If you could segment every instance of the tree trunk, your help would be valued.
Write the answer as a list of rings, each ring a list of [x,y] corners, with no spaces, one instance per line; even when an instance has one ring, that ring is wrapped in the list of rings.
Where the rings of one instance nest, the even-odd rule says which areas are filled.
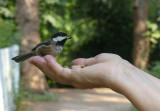
[[[134,21],[134,38],[133,51],[132,55],[133,57],[133,61],[134,65],[143,70],[146,68],[148,63],[150,51],[150,42],[149,37],[144,37],[143,35],[147,28],[146,23],[146,22],[148,18],[148,0],[133,0],[133,5]]]
[[[39,0],[16,0],[17,4],[17,8],[16,19],[20,28],[20,30],[22,33],[23,37],[21,43],[21,50],[20,52],[22,53],[30,51],[34,46],[40,42],[39,27],[39,23],[38,8]],[[22,65],[21,72],[22,76],[22,81],[24,86],[29,88],[33,90],[35,90],[42,91],[47,89],[48,87],[45,77],[38,69],[32,66],[29,62],[25,61]]]

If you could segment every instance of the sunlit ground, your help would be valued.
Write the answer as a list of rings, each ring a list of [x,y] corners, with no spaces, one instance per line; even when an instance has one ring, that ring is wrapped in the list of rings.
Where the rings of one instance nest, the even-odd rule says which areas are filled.
[[[58,102],[31,102],[23,103],[29,105],[28,111],[130,111],[131,107],[131,103],[123,96],[112,91],[108,89],[89,89],[85,90],[75,89],[54,89],[50,91],[53,92],[54,92],[59,98]]]

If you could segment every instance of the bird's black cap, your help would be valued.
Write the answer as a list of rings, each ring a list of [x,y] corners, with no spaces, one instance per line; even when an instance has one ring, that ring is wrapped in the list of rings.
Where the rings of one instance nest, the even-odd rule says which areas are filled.
[[[55,34],[51,37],[54,38],[56,38],[58,36],[67,36],[67,34],[62,32],[59,32]]]

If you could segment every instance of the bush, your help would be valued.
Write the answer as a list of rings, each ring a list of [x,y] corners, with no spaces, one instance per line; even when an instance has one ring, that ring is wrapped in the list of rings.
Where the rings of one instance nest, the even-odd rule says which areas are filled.
[[[160,61],[157,61],[153,63],[150,67],[148,72],[152,75],[158,78],[160,78]]]
[[[1,19],[0,20],[0,48],[2,48],[10,46],[14,44],[18,43],[18,42],[20,39],[20,35],[17,31],[18,29],[15,24],[13,20],[12,21],[10,20],[5,20],[5,21]]]
[[[68,40],[64,47],[63,53],[58,56],[57,59],[60,64],[64,66],[69,65],[70,61],[78,57],[91,57],[103,52],[115,53],[118,54],[125,59],[131,61],[131,57],[132,39],[133,26],[132,7],[132,1],[120,0],[119,1],[115,0],[100,0],[92,1],[80,0],[82,1],[74,0],[54,0],[56,1],[48,0],[44,0],[46,1],[41,0],[39,9],[40,11],[40,30],[42,38],[43,39],[50,37],[53,34],[60,31],[65,32],[70,35],[74,37],[69,42]]]

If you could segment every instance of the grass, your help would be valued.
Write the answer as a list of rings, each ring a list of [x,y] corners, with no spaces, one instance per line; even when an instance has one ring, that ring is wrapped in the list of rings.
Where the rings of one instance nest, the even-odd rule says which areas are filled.
[[[35,92],[23,92],[23,95],[22,95],[26,101],[27,100],[34,101],[34,102],[41,101],[47,101],[50,102],[48,101],[53,102],[58,102],[58,98],[54,93],[44,92],[39,93]]]
[[[46,91],[40,92],[28,90],[20,89],[18,94],[16,95],[16,99],[17,98],[15,102],[16,104],[16,110],[14,111],[28,111],[28,106],[23,104],[24,101],[39,102],[43,101],[50,102],[57,102],[59,101],[59,97],[58,97],[53,93],[48,92]]]

